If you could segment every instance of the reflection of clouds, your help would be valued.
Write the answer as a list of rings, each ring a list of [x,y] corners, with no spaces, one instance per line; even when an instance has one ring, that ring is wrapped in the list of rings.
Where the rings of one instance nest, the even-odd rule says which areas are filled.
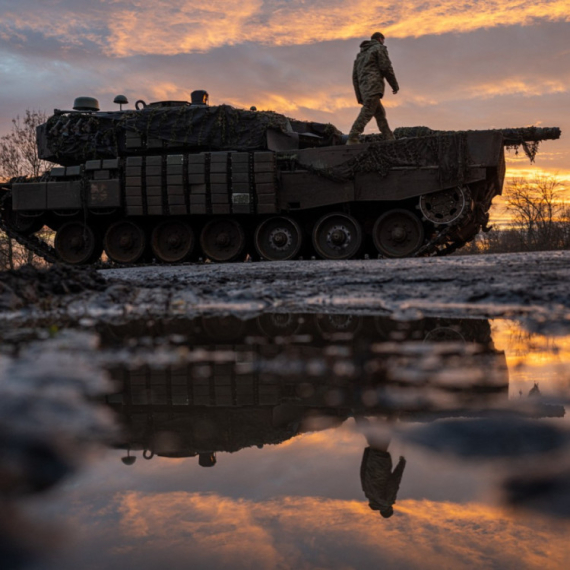
[[[174,54],[206,51],[223,45],[253,42],[269,45],[296,45],[343,39],[358,38],[380,27],[388,36],[400,38],[471,31],[476,29],[510,25],[528,25],[539,20],[568,21],[567,0],[514,0],[507,3],[500,0],[483,0],[458,6],[455,0],[410,1],[388,0],[379,6],[366,0],[288,0],[214,0],[198,5],[188,0],[115,0],[95,3],[83,1],[72,3],[67,0],[60,0],[40,7],[31,0],[23,0],[18,7],[6,12],[0,32],[16,38],[20,31],[35,31],[69,45],[91,42],[99,44],[104,52],[117,56],[141,54]]]
[[[161,551],[176,554],[178,560],[191,560],[196,567],[269,568],[315,568],[375,567],[381,562],[383,568],[447,568],[451,559],[455,568],[483,568],[491,559],[496,567],[518,567],[523,559],[526,568],[561,568],[567,552],[565,525],[556,532],[540,519],[527,522],[513,519],[505,513],[484,505],[472,503],[461,505],[443,502],[405,500],[398,503],[397,514],[388,521],[382,519],[363,502],[288,496],[262,502],[232,499],[227,497],[179,492],[160,494],[129,492],[117,496],[115,507],[120,514],[119,529],[108,529],[109,535],[116,535],[119,530],[131,564],[143,568],[150,567],[144,563]]]
[[[497,348],[505,351],[509,373],[510,381],[509,386],[510,398],[518,398],[521,389],[525,398],[535,382],[539,383],[541,392],[545,395],[558,395],[562,396],[567,393],[570,382],[570,336],[551,336],[528,332],[521,324],[514,321],[500,320],[493,323],[493,340]]]

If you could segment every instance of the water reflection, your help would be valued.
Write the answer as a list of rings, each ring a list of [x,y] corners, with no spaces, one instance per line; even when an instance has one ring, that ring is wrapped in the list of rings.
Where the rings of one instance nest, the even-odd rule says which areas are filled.
[[[419,321],[395,322],[387,318],[346,315],[267,315],[246,322],[232,317],[165,321],[107,326],[101,333],[105,345],[112,346],[119,341],[130,344],[151,339],[170,339],[178,349],[184,347],[182,362],[159,368],[154,367],[151,362],[135,367],[125,364],[112,369],[111,374],[123,389],[107,398],[107,403],[119,413],[128,435],[122,446],[131,451],[143,451],[143,457],[197,457],[201,466],[216,465],[216,452],[234,452],[246,447],[281,443],[301,433],[338,426],[351,417],[373,416],[408,421],[428,421],[444,417],[485,415],[503,410],[508,404],[508,373],[503,352],[495,350],[491,339],[489,322],[481,320],[426,319]]]
[[[105,406],[113,410],[123,427],[105,461],[86,469],[84,477],[71,482],[48,508],[47,518],[70,523],[79,535],[76,548],[44,568],[106,567],[183,568],[190,557],[197,568],[352,567],[372,567],[382,560],[387,568],[453,566],[451,560],[470,559],[462,567],[480,568],[481,557],[512,567],[527,559],[512,546],[519,537],[537,554],[543,539],[551,544],[550,555],[536,554],[529,567],[543,567],[550,556],[552,568],[561,567],[566,542],[541,519],[528,525],[479,500],[483,480],[502,485],[507,504],[530,506],[539,512],[568,517],[566,469],[558,456],[555,470],[547,470],[551,452],[564,450],[568,439],[563,427],[564,405],[541,397],[543,382],[519,385],[509,398],[509,377],[519,369],[508,370],[506,354],[493,343],[493,326],[486,320],[438,318],[396,322],[384,317],[352,315],[270,314],[246,320],[228,316],[96,324],[101,349],[93,353],[94,361],[108,369],[117,389],[104,397]],[[538,469],[498,477],[498,459],[526,456]],[[448,464],[433,450],[462,458],[457,464]],[[417,538],[415,552],[409,550],[410,534]]]

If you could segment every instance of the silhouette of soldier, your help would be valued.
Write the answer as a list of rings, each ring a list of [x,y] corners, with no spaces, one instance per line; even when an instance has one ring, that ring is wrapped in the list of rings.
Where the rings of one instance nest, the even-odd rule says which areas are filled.
[[[400,456],[399,461],[393,472],[391,454],[387,451],[390,441],[381,438],[376,434],[364,433],[369,445],[364,451],[360,472],[362,488],[369,501],[370,509],[379,511],[382,517],[388,518],[393,515],[393,507],[395,503],[406,463],[405,458]],[[368,421],[362,417],[356,420],[358,425],[368,425]]]
[[[387,49],[384,45],[385,38],[382,33],[377,32],[372,35],[371,40],[362,43],[353,67],[353,83],[357,102],[363,106],[360,113],[353,125],[346,144],[359,144],[359,136],[364,130],[369,121],[374,117],[381,133],[386,140],[393,140],[394,136],[387,122],[386,113],[381,101],[384,95],[386,79],[392,88],[393,94],[397,94],[399,90],[399,85],[389,58]]]

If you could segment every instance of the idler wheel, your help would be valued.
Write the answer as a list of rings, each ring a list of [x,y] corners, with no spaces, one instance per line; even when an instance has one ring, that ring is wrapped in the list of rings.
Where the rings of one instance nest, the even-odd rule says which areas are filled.
[[[152,250],[157,259],[165,263],[178,263],[187,259],[193,252],[195,245],[195,237],[191,227],[186,223],[176,220],[169,220],[158,224],[153,230],[151,238],[151,244]]]
[[[419,203],[420,209],[424,217],[429,221],[436,224],[449,224],[460,218],[469,206],[471,202],[469,190],[463,187],[456,187],[429,194],[421,195]]]
[[[382,255],[393,258],[406,257],[413,255],[422,245],[424,240],[424,229],[422,224],[418,217],[407,210],[401,209],[394,209],[385,213],[378,218],[373,228],[372,236],[375,247]]]
[[[11,199],[8,199],[3,216],[7,225],[16,232],[26,236],[32,235],[41,229],[45,225],[44,217],[41,215],[30,216],[24,215],[19,212],[15,212],[12,208]]]
[[[255,234],[255,247],[259,255],[266,260],[275,261],[281,261],[293,259],[297,256],[301,248],[303,239],[301,228],[293,219],[286,217],[272,217],[262,222],[257,228]]]
[[[146,235],[143,229],[135,222],[123,220],[116,222],[110,226],[105,234],[104,241],[104,245],[105,251],[111,260],[118,263],[129,264],[135,263],[141,259],[145,251],[147,243]]]
[[[200,243],[204,255],[212,261],[221,262],[228,262],[236,260],[242,253],[245,247],[245,235],[242,226],[234,220],[230,219],[216,219],[207,223],[202,230],[200,237]]]
[[[101,247],[100,242],[91,228],[83,222],[73,221],[65,224],[60,227],[56,234],[54,244],[57,254],[63,262],[72,265],[81,265],[91,263],[98,259],[101,253]]]
[[[326,215],[319,219],[314,228],[312,237],[313,245],[318,255],[324,259],[331,259],[336,260],[349,259],[357,255],[361,248],[362,244],[362,232],[359,222],[349,215],[338,213],[326,214]]]
[[[424,342],[451,342],[466,343],[466,340],[462,334],[458,331],[450,327],[437,327],[427,333],[424,339]]]

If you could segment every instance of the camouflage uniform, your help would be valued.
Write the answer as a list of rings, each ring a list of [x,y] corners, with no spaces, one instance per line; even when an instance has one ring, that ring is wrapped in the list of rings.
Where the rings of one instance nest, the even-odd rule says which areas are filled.
[[[368,447],[364,451],[361,467],[361,480],[362,488],[369,501],[370,508],[374,510],[384,511],[390,508],[395,503],[406,462],[404,458],[400,457],[399,463],[392,473],[392,461],[390,453]]]
[[[358,103],[363,105],[360,113],[353,125],[349,134],[349,142],[358,142],[358,137],[371,119],[375,117],[379,129],[386,139],[393,139],[394,137],[386,119],[386,112],[381,102],[385,89],[384,79],[386,79],[394,91],[399,91],[399,86],[388,55],[387,48],[377,40],[364,41],[360,46],[360,51],[354,63],[353,72],[353,83]]]

